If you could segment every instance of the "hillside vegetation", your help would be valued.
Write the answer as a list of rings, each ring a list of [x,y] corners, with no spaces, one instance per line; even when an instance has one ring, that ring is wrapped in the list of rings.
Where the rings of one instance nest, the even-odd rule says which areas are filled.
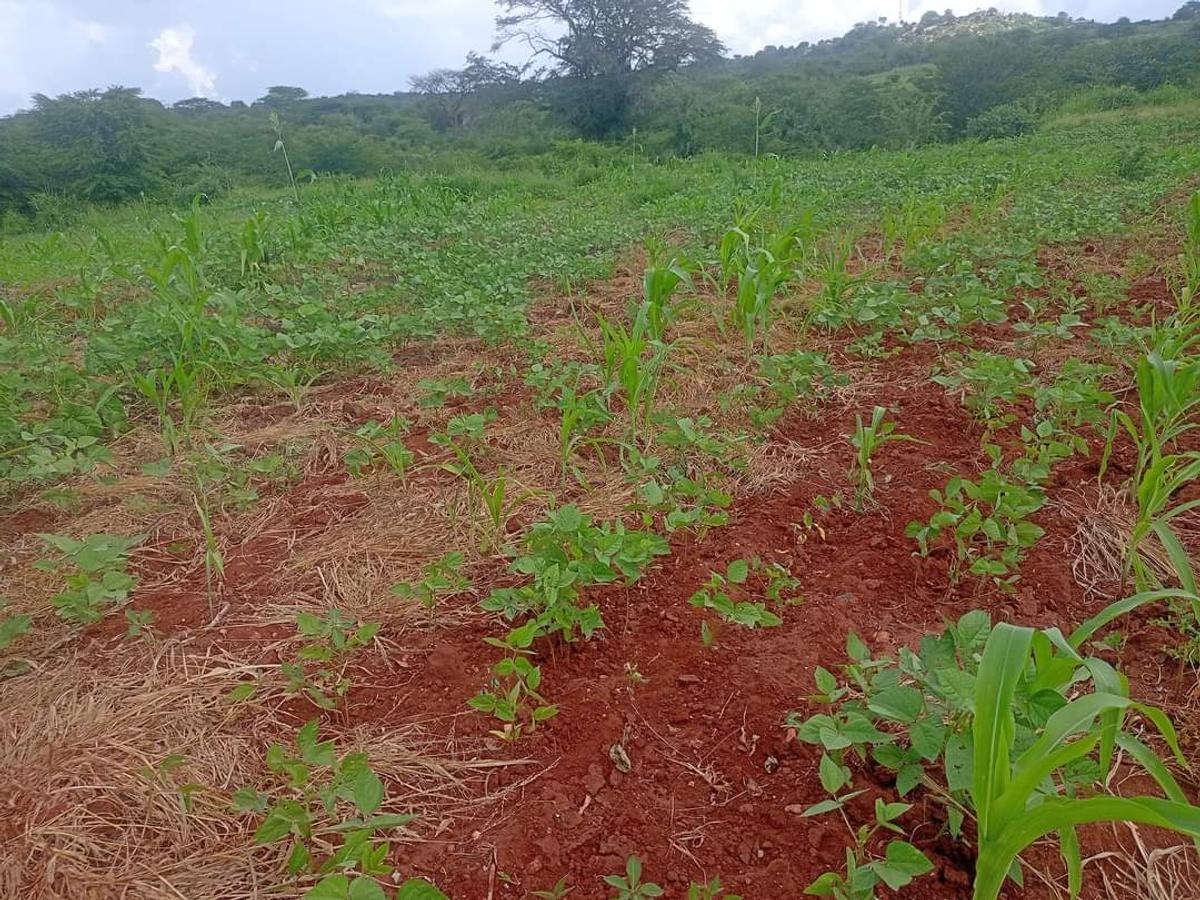
[[[252,104],[189,99],[167,107],[124,86],[34,99],[30,110],[0,121],[0,229],[64,225],[84,203],[111,204],[138,198],[167,199],[186,205],[198,191],[212,198],[238,184],[285,185],[289,174],[273,145],[281,136],[297,172],[373,175],[383,170],[458,170],[466,158],[504,160],[560,154],[562,143],[590,137],[604,143],[575,149],[576,154],[663,157],[718,151],[740,154],[810,155],[848,149],[905,148],[933,142],[1021,135],[1052,116],[1149,104],[1174,104],[1194,97],[1200,73],[1200,4],[1193,0],[1168,20],[1112,23],[985,12],[959,18],[931,13],[913,24],[864,23],[840,38],[792,47],[766,48],[750,57],[720,58],[716,39],[701,32],[695,46],[612,72],[583,65],[517,68],[471,54],[464,69],[435,71],[412,80],[414,89],[393,94],[311,97],[300,87],[277,86]],[[651,0],[675,8],[678,0]]]

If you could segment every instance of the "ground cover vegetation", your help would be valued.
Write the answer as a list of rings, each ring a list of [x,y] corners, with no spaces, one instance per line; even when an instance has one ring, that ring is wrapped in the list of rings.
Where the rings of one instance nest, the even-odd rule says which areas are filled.
[[[812,158],[716,154],[666,159],[588,144],[548,150],[537,165],[437,171],[398,166],[365,179],[325,174],[178,203],[135,202],[4,238],[0,264],[0,895],[222,898],[654,897],[658,898],[1193,896],[1200,885],[1197,678],[1200,618],[1195,559],[1200,546],[1200,112],[1183,103],[1049,117],[1031,134]],[[673,66],[713,50],[711,33],[664,28],[658,64]],[[512,2],[504,28],[523,29],[536,5]],[[302,154],[279,116],[290,168]]]

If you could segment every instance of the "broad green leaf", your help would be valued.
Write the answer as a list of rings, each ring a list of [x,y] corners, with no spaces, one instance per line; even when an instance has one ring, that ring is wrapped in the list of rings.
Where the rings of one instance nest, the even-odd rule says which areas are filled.
[[[947,727],[940,722],[930,717],[915,722],[911,728],[909,734],[912,748],[924,759],[929,762],[935,761],[941,754],[945,745],[947,733]]]
[[[387,896],[382,887],[372,878],[365,876],[358,876],[349,884],[348,900],[387,900]]]
[[[915,688],[904,685],[897,685],[886,689],[871,697],[868,706],[871,711],[885,718],[908,724],[915,722],[923,710],[924,704],[923,694]]]
[[[727,569],[727,577],[730,582],[734,584],[743,584],[747,580],[749,572],[749,567],[748,562],[744,559],[737,559],[730,563]]]
[[[825,872],[804,889],[804,894],[827,897],[835,896],[839,888],[843,884],[841,874],[834,872]]]
[[[375,812],[383,800],[385,792],[383,783],[374,772],[367,768],[360,772],[355,780],[353,788],[353,797],[355,805],[363,816],[369,816]]]
[[[819,764],[819,778],[826,792],[835,796],[841,788],[850,782],[851,776],[849,769],[836,762],[827,754],[822,753]]]
[[[945,749],[944,763],[947,785],[952,791],[968,790],[971,786],[973,777],[973,746],[966,736],[954,734],[948,739]]]
[[[302,896],[307,900],[348,900],[349,896],[350,879],[343,874],[326,875]]]
[[[842,799],[832,799],[821,801],[806,808],[802,814],[805,817],[815,816],[834,811],[841,808],[844,803],[844,798]]]

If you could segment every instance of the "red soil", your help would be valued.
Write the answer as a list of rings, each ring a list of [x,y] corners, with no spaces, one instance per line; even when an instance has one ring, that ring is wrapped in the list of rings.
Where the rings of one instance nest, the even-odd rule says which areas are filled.
[[[773,493],[747,498],[735,506],[730,524],[699,539],[684,534],[636,586],[593,589],[586,598],[600,605],[607,626],[598,640],[542,651],[544,690],[561,714],[512,747],[496,741],[495,754],[530,760],[527,765],[498,770],[497,783],[529,782],[478,821],[460,820],[426,842],[397,847],[396,864],[405,875],[427,875],[455,900],[525,896],[567,875],[579,900],[608,896],[599,876],[621,872],[628,855],[641,856],[647,876],[682,897],[690,880],[720,876],[726,888],[753,900],[796,897],[820,872],[842,866],[849,835],[835,816],[801,818],[799,810],[824,798],[817,774],[818,750],[793,739],[782,723],[787,711],[820,712],[808,699],[816,665],[835,670],[843,662],[846,634],[855,630],[879,653],[888,654],[971,608],[986,608],[996,620],[1068,628],[1096,612],[1107,601],[1087,598],[1072,576],[1067,544],[1076,523],[1048,504],[1035,518],[1047,533],[1026,560],[1016,592],[949,582],[945,557],[918,558],[904,526],[933,512],[928,490],[944,485],[952,468],[967,474],[984,467],[978,429],[958,401],[927,380],[934,355],[929,345],[915,345],[882,365],[889,383],[857,394],[852,408],[785,422],[774,437],[814,449],[817,462],[808,476]],[[494,654],[481,640],[497,628],[491,625],[404,633],[402,658],[364,660],[375,677],[353,689],[341,721],[379,724],[426,721],[434,731],[484,733],[492,724],[481,716],[454,716],[486,682]],[[273,526],[227,553],[224,603],[253,605],[285,588],[274,580],[297,532],[310,538],[369,503],[369,496],[345,490],[341,476],[311,479],[285,494]],[[705,647],[698,632],[705,615],[686,601],[713,570],[750,555],[784,564],[799,581],[802,602],[786,610],[782,627],[751,631],[730,625],[717,629],[715,647]],[[861,514],[845,509],[818,515],[813,497],[846,491],[854,414],[878,404],[892,408],[899,428],[921,442],[887,444],[876,458],[878,508]],[[937,866],[900,896],[926,898],[969,898],[973,862],[964,846],[941,837],[942,809],[918,791],[903,822]],[[1120,660],[1141,699],[1168,704],[1186,743],[1195,748],[1196,715],[1180,720],[1180,682],[1162,674],[1164,634],[1145,612],[1120,623],[1129,639]],[[136,607],[154,609],[157,627],[171,634],[208,623],[202,573],[192,568],[181,583],[136,597]],[[894,797],[887,772],[860,766],[854,785],[868,790],[848,808],[854,825],[870,821],[875,796]],[[1077,484],[1096,475],[1096,456],[1067,464],[1056,482]],[[269,642],[281,634],[233,628],[219,640]],[[1085,831],[1085,854],[1114,846],[1108,831]],[[1015,335],[1008,326],[989,331],[990,339],[1005,343]],[[632,766],[622,773],[614,762],[618,744]],[[815,514],[821,528],[804,529],[805,512]],[[31,530],[11,516],[0,529]],[[1053,853],[1034,857],[1059,872]],[[370,393],[373,385],[360,382],[350,393]],[[1041,896],[1034,879],[1023,896]],[[103,624],[93,636],[115,637]]]
[[[876,491],[881,509],[861,515],[845,509],[819,519],[825,537],[800,525],[815,495],[844,490],[854,412],[788,423],[778,436],[830,451],[820,472],[777,493],[738,503],[731,524],[701,539],[678,538],[668,556],[631,588],[604,588],[589,594],[604,610],[604,639],[542,654],[546,693],[562,713],[510,752],[533,763],[503,776],[512,781],[538,776],[486,822],[464,822],[435,842],[402,848],[397,862],[405,872],[427,874],[454,898],[524,896],[567,875],[581,898],[607,896],[599,876],[621,872],[629,854],[641,856],[647,876],[666,885],[670,896],[682,896],[690,879],[720,875],[727,888],[757,900],[796,897],[822,870],[841,867],[849,837],[837,817],[801,818],[798,811],[824,798],[817,775],[818,750],[790,739],[781,722],[788,710],[820,711],[806,700],[817,664],[833,670],[843,662],[846,633],[855,630],[878,652],[888,654],[973,607],[987,609],[996,620],[1069,628],[1105,605],[1085,598],[1071,574],[1064,548],[1075,524],[1047,507],[1036,519],[1048,532],[1028,559],[1016,593],[948,584],[946,559],[917,557],[904,525],[933,511],[927,491],[946,482],[946,463],[966,473],[982,468],[978,433],[959,404],[926,381],[905,378],[928,373],[929,352],[916,347],[888,366],[896,382],[874,395],[855,399],[859,410],[880,402],[895,409],[899,428],[924,442],[890,444],[880,453],[876,469],[891,478]],[[480,642],[486,631],[463,629],[431,637],[422,670],[395,695],[379,685],[352,696],[352,715],[361,721],[383,722],[455,712],[486,682],[489,659]],[[803,603],[787,610],[783,627],[754,631],[726,625],[710,650],[698,637],[703,614],[686,602],[712,570],[752,554],[783,564],[800,580]],[[910,897],[969,897],[972,863],[962,845],[939,836],[941,809],[918,792],[904,821],[938,867],[901,894]],[[1160,669],[1162,633],[1146,633],[1144,616],[1122,624],[1131,637],[1122,662],[1143,697],[1154,702],[1169,699],[1146,685]],[[859,771],[855,786],[869,788],[850,808],[854,825],[871,820],[874,796],[891,795],[886,771]],[[619,743],[633,765],[628,773],[619,772],[610,749]],[[1096,475],[1094,459],[1071,473],[1073,482]],[[1105,836],[1096,828],[1085,839],[1085,850]],[[465,724],[482,731],[486,721]]]

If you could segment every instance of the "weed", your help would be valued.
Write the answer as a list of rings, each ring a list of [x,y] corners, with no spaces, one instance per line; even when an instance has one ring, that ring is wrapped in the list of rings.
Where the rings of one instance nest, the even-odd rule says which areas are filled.
[[[125,616],[127,627],[126,636],[131,639],[141,638],[147,640],[153,639],[153,630],[152,625],[155,617],[152,610],[144,610],[140,611],[129,608],[125,608]]]
[[[28,632],[32,622],[32,617],[27,614],[19,614],[5,615],[4,611],[7,605],[6,601],[0,600],[0,651],[6,650],[9,646],[18,640]]]
[[[453,377],[436,379],[423,379],[419,381],[417,387],[422,393],[418,400],[418,405],[424,408],[442,408],[452,399],[468,399],[474,395],[474,390],[467,378],[460,376]]]
[[[380,627],[378,623],[361,624],[344,616],[339,609],[333,608],[324,617],[311,613],[299,613],[296,624],[298,632],[307,642],[299,649],[295,662],[283,662],[280,668],[288,683],[287,690],[290,694],[303,694],[321,709],[335,709],[339,700],[350,690],[351,682],[345,673],[350,657],[358,650],[371,644]]]
[[[386,423],[371,421],[353,431],[353,438],[360,445],[344,453],[343,460],[352,477],[360,477],[369,469],[381,461],[404,482],[415,458],[404,442],[404,437],[411,429],[411,422],[399,416],[395,416]]]
[[[551,888],[545,890],[533,891],[532,896],[541,900],[561,900],[575,890],[575,886],[568,886],[566,875],[557,881]]]
[[[465,561],[465,554],[460,551],[451,551],[424,567],[422,580],[415,583],[403,582],[392,585],[391,592],[402,599],[416,599],[427,609],[432,609],[440,597],[462,593],[470,588],[470,581],[461,571]]]
[[[741,900],[741,896],[725,893],[719,876],[701,883],[693,882],[689,885],[687,900]]]

